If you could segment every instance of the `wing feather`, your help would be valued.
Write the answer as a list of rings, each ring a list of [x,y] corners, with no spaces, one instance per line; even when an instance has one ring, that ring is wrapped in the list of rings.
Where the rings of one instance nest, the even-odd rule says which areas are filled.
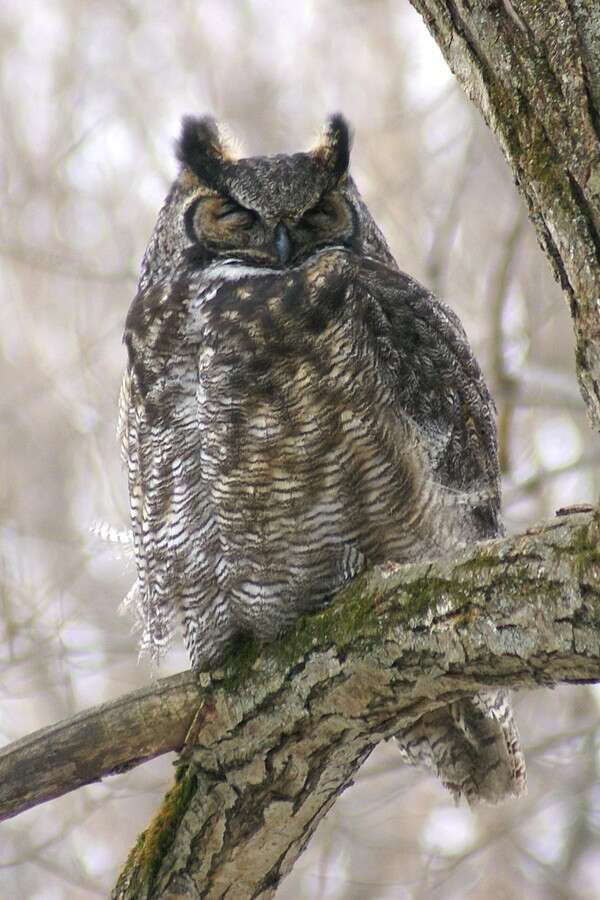
[[[371,330],[375,337],[381,364],[387,370],[399,408],[412,419],[421,430],[430,456],[434,479],[472,508],[480,538],[493,537],[502,531],[499,517],[500,495],[495,407],[460,321],[454,312],[408,275],[370,259],[362,262],[359,282],[364,295],[365,314],[376,319]]]

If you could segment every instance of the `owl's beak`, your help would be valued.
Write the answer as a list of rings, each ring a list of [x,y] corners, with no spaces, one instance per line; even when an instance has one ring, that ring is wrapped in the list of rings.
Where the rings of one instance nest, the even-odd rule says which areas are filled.
[[[286,226],[280,222],[275,229],[274,241],[279,261],[283,265],[287,263],[291,257],[292,247],[290,236]]]

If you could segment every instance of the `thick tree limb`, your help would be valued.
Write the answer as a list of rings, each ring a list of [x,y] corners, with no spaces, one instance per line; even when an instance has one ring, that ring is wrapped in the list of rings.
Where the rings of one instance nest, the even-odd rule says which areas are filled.
[[[412,4],[420,13],[461,85],[480,110],[498,140],[519,187],[526,199],[539,240],[569,301],[576,337],[576,364],[581,387],[593,425],[600,430],[600,52],[600,8],[595,0],[411,0]]]
[[[356,580],[325,612],[305,619],[292,633],[257,657],[255,663],[215,676],[204,694],[184,766],[157,815],[132,852],[113,896],[117,898],[270,898],[281,878],[288,872],[318,824],[376,744],[425,713],[486,686],[528,687],[600,680],[600,519],[581,513],[512,539],[494,541],[470,549],[459,559],[401,567],[387,575],[372,573]]]
[[[150,684],[145,688],[98,706],[16,741],[0,750],[0,821],[108,775],[122,772],[159,755],[182,747],[198,703],[198,680],[193,672],[185,672]]]
[[[197,896],[203,883],[206,896],[221,897],[226,886],[245,878],[242,896],[265,894],[289,868],[322,817],[376,743],[427,711],[487,685],[523,686],[600,680],[600,519],[580,513],[535,529],[522,536],[476,545],[457,559],[401,567],[384,575],[376,571],[354,581],[327,610],[304,620],[278,643],[262,650],[248,644],[202,687],[192,671],[173,676],[16,742],[0,752],[0,817],[7,817],[53,797],[183,745],[188,730],[196,748],[183,752],[189,765],[133,854],[115,897],[162,897],[178,890],[184,896]]]

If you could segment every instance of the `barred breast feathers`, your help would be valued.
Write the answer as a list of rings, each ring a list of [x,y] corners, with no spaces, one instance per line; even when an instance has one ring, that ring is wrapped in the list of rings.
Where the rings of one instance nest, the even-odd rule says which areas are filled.
[[[427,335],[445,329],[447,364],[457,368],[472,361],[464,352],[464,336],[442,307],[411,279],[377,262],[360,260],[348,250],[328,249],[297,268],[284,271],[222,261],[174,282],[169,291],[159,284],[128,317],[128,339],[133,358],[131,378],[146,402],[127,419],[122,433],[132,432],[129,451],[134,532],[147,610],[163,610],[153,625],[163,643],[172,618],[168,597],[179,590],[185,554],[196,554],[196,564],[187,571],[202,572],[201,559],[210,555],[211,541],[220,545],[220,580],[248,599],[269,592],[256,586],[278,534],[295,543],[301,562],[275,561],[274,585],[281,594],[300,590],[297,573],[304,571],[308,587],[325,592],[339,586],[344,564],[334,555],[325,561],[331,541],[344,548],[357,541],[356,559],[410,558],[419,552],[435,553],[456,543],[456,512],[448,527],[447,505],[471,485],[437,483],[431,462],[442,458],[453,432],[422,389],[422,375],[429,365]],[[167,487],[186,458],[197,468],[195,497]],[[298,537],[301,529],[311,529],[325,545],[322,562],[305,568],[306,554],[318,555],[318,546]],[[232,562],[233,551],[244,554],[235,533],[243,533],[245,546],[259,548],[249,560]],[[173,524],[184,509],[196,527],[184,536]],[[414,391],[410,378],[416,364],[421,366],[419,390]],[[144,457],[139,456],[140,426],[151,436],[143,439]],[[195,522],[199,503],[212,512]],[[419,335],[414,328],[415,312],[425,324]],[[279,515],[266,515],[265,509],[274,503]],[[436,513],[436,525],[426,519]]]

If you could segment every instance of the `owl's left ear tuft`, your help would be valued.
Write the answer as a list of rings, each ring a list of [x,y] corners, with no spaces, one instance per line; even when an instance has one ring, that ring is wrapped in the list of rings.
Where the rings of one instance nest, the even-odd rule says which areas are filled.
[[[205,116],[200,118],[185,116],[182,121],[182,127],[180,136],[176,144],[176,157],[185,166],[191,169],[201,181],[215,187],[220,179],[222,164],[231,158],[229,148],[222,135],[214,118],[210,116]]]
[[[335,113],[329,119],[319,142],[312,154],[323,162],[329,171],[333,181],[338,181],[347,171],[349,165],[352,134],[347,121],[341,113]]]

